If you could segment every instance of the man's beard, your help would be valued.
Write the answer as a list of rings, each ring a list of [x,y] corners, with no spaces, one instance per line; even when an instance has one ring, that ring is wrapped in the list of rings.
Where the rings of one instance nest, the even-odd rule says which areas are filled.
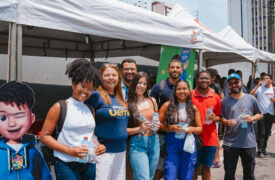
[[[125,77],[124,80],[125,81],[128,83],[131,83],[132,81],[132,79],[129,79]]]
[[[169,76],[173,79],[178,79],[179,77],[179,75],[175,76],[177,77],[173,76],[171,75],[173,74],[169,74]]]
[[[240,93],[242,88],[236,88],[238,89],[235,88],[229,91],[233,94],[237,94]]]

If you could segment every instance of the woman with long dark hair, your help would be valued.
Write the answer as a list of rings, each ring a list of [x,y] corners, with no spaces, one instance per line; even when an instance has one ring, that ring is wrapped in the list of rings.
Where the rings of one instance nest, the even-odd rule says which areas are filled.
[[[167,132],[166,137],[166,148],[168,156],[165,160],[165,179],[170,180],[176,180],[178,176],[180,180],[192,180],[195,167],[196,159],[196,148],[193,153],[185,152],[184,149],[184,145],[188,134],[193,134],[199,135],[202,131],[202,127],[200,119],[200,115],[198,110],[192,103],[190,95],[190,87],[187,81],[181,80],[176,83],[175,88],[173,95],[168,102],[163,105],[160,110],[160,123],[161,121],[160,129]]]
[[[130,87],[128,97],[128,106],[130,114],[130,119],[127,131],[128,135],[132,135],[130,139],[130,160],[135,176],[135,180],[144,179],[153,179],[156,168],[158,163],[159,155],[159,140],[157,134],[154,132],[157,131],[159,127],[159,123],[152,123],[153,115],[157,109],[157,105],[156,100],[148,95],[149,85],[150,80],[148,75],[144,72],[140,72],[135,75]]]

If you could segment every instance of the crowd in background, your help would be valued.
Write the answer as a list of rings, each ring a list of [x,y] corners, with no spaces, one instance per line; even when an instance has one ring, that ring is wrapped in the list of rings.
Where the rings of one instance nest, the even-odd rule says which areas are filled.
[[[106,63],[98,70],[91,65],[89,61],[82,59],[78,59],[66,66],[66,73],[72,82],[72,96],[65,100],[66,112],[62,125],[60,125],[60,118],[62,111],[61,103],[57,102],[50,108],[41,132],[41,141],[50,148],[54,150],[55,172],[57,179],[97,179],[101,180],[146,179],[158,179],[163,176],[168,180],[184,179],[189,180],[198,178],[199,166],[202,166],[202,179],[211,179],[211,167],[219,168],[221,164],[219,154],[219,141],[218,134],[223,132],[224,144],[223,143],[225,179],[231,180],[235,178],[235,172],[239,155],[244,169],[244,179],[255,179],[254,172],[256,154],[262,158],[267,156],[266,148],[268,138],[270,134],[273,120],[273,103],[275,101],[271,75],[263,73],[253,81],[249,79],[246,87],[242,82],[242,71],[228,70],[228,77],[220,77],[216,69],[209,69],[196,73],[193,91],[187,81],[180,79],[180,75],[183,71],[180,55],[175,55],[170,61],[167,69],[169,77],[152,86],[150,77],[144,72],[138,72],[135,60],[129,58],[124,60],[119,68],[117,64]],[[92,161],[82,162],[90,153],[89,147],[81,147],[81,143],[86,137],[90,143],[95,135],[98,140]],[[256,142],[255,128],[258,128],[258,152],[256,153]],[[56,126],[60,130],[56,133]]]

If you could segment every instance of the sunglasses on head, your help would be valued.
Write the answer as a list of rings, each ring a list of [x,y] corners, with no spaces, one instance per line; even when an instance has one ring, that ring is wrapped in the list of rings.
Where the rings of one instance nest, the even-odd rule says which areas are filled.
[[[238,85],[240,81],[239,80],[232,82],[228,82],[228,84],[229,86]]]
[[[119,66],[115,63],[103,63],[103,66],[105,67],[114,66],[112,67],[116,67]]]

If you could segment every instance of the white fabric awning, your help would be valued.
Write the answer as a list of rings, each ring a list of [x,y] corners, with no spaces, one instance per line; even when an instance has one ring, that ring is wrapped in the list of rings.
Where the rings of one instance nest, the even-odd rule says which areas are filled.
[[[219,64],[237,62],[242,61],[246,61],[255,62],[256,60],[254,52],[251,48],[244,47],[237,49],[236,47],[236,43],[232,43],[223,37],[216,33],[212,31],[207,27],[201,23],[196,19],[188,12],[181,6],[178,3],[172,10],[169,15],[171,17],[184,22],[190,26],[198,28],[200,32],[200,36],[202,40],[202,48],[204,51],[203,59],[206,60],[207,67],[208,66]]]
[[[172,18],[168,17],[137,7],[115,0],[66,0],[68,1],[52,0],[48,1],[42,0],[7,0],[4,2],[0,0],[0,10],[5,9],[4,11],[0,11],[0,20],[14,22],[20,24],[40,27],[59,30],[106,37],[156,44],[180,47],[200,48],[202,42],[190,42],[192,35],[192,31],[197,29],[191,26],[186,25],[184,22],[180,22]]]
[[[262,61],[275,61],[275,54],[260,50],[254,47],[244,40],[231,26],[227,26],[218,33],[233,44],[235,44],[235,47],[241,51],[243,49],[252,49],[249,51],[253,51],[254,52],[254,56],[257,60]]]

